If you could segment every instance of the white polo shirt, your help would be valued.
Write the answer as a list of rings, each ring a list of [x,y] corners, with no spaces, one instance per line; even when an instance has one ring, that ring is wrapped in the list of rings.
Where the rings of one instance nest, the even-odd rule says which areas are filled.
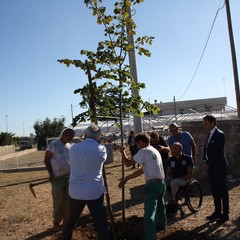
[[[50,151],[53,155],[50,161],[54,176],[54,177],[65,176],[63,175],[68,175],[70,171],[69,156],[69,150],[71,146],[72,145],[68,143],[64,144],[60,139],[58,139],[51,142],[46,149],[46,151]]]
[[[149,145],[149,146],[146,147],[139,150],[133,157],[133,158],[138,164],[142,164],[145,177],[145,179],[146,181],[154,179],[164,179],[165,177],[163,168],[162,159],[160,154],[158,150],[153,147]]]
[[[106,160],[107,156],[106,146],[100,144],[92,138],[88,138],[81,142],[73,145],[71,148],[69,153],[70,157],[70,169],[69,190],[69,194],[71,198],[81,200],[91,200],[98,199],[102,194],[106,192],[106,191],[102,174],[103,165]]]

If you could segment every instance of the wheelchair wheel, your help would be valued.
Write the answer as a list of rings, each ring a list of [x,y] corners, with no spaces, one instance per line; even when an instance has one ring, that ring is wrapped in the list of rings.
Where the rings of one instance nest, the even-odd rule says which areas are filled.
[[[203,198],[201,186],[199,182],[195,179],[192,179],[189,183],[187,187],[186,196],[186,203],[190,211],[193,213],[197,212],[200,208],[201,207]]]

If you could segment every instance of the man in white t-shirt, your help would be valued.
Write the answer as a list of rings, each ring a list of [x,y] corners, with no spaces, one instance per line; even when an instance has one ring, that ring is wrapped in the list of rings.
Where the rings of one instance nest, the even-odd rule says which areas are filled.
[[[49,174],[49,178],[52,186],[53,213],[53,227],[58,228],[60,223],[65,217],[66,205],[68,197],[68,182],[70,170],[69,157],[69,150],[71,145],[68,143],[74,138],[75,132],[70,128],[65,128],[60,135],[60,139],[55,140],[50,143],[47,148],[45,154],[44,162]]]
[[[144,173],[146,182],[145,190],[144,207],[144,217],[145,239],[150,240],[156,239],[156,230],[162,230],[166,229],[167,225],[166,212],[164,196],[165,195],[166,187],[164,180],[165,177],[164,172],[161,156],[158,150],[151,146],[150,145],[150,136],[145,133],[141,133],[136,136],[135,142],[139,151],[133,156],[132,160],[128,158],[125,152],[125,148],[123,147],[120,149],[124,162],[127,167],[133,164],[137,163],[142,165],[142,168],[127,176],[119,182],[119,188],[129,180],[137,177]]]
[[[64,225],[62,233],[61,240],[68,240],[72,239],[72,232],[85,206],[87,206],[94,221],[101,240],[111,240],[111,233],[108,225],[105,205],[104,204],[104,195],[106,191],[102,171],[104,162],[106,161],[107,155],[106,147],[98,142],[101,136],[101,129],[95,124],[91,124],[86,130],[84,141],[73,145],[70,150],[70,168],[71,166],[69,184],[69,204],[66,222]]]

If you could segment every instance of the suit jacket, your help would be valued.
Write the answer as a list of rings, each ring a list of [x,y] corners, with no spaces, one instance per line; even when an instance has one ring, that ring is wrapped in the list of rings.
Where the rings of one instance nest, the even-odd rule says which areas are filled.
[[[228,169],[228,164],[225,153],[225,136],[223,132],[220,129],[216,128],[211,138],[208,143],[206,142],[204,148],[204,159],[208,165],[210,169],[209,168],[209,172],[214,171],[227,171]]]

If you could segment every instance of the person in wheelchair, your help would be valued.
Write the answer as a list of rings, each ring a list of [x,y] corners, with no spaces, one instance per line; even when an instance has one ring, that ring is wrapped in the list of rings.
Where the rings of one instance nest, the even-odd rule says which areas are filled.
[[[166,193],[166,201],[169,203],[167,204],[172,206],[173,211],[177,212],[177,201],[176,196],[178,192],[179,188],[179,187],[187,185],[187,181],[193,178],[194,167],[194,163],[192,157],[183,153],[183,148],[182,144],[178,142],[174,142],[172,146],[171,147],[172,156],[169,158],[167,172],[166,181],[168,188],[167,186],[168,191]]]

